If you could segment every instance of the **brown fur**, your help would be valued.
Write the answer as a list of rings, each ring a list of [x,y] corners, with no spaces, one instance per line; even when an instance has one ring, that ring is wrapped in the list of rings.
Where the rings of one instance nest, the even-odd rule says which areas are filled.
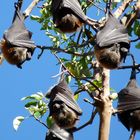
[[[55,21],[56,27],[60,29],[63,33],[70,33],[74,32],[81,27],[82,27],[83,24],[80,19],[75,16],[76,15],[70,14],[66,14],[65,16],[60,18],[61,19],[58,19]]]

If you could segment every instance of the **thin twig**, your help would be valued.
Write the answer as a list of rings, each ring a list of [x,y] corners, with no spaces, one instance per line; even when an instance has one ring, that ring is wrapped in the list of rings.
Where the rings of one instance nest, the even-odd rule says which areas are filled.
[[[74,130],[74,132],[78,131],[82,129],[91,124],[92,124],[93,121],[98,111],[97,110],[96,108],[95,111],[93,111],[90,118],[86,123],[79,127]]]
[[[139,37],[135,39],[130,41],[131,42],[138,42],[136,41],[140,40],[140,37]]]
[[[62,65],[65,70],[68,70],[66,71],[70,74],[69,75],[78,80],[83,80],[88,82],[95,87],[96,90],[101,93],[101,90],[91,81],[86,78],[88,77],[81,77],[83,78],[79,77],[74,77],[76,76],[72,74],[64,64],[56,54],[54,54],[57,59]]]
[[[49,129],[47,125],[39,119],[37,117],[36,118],[34,114],[33,116],[35,119],[37,121],[43,125],[47,128]]]
[[[98,6],[98,5],[91,1],[88,1],[98,9],[105,13],[105,10]]]
[[[114,12],[114,16],[117,18],[119,18],[125,10],[133,0],[126,0],[124,1],[123,1],[122,5]]]
[[[120,66],[117,68],[118,70],[125,69],[133,69],[131,68],[139,69],[140,65],[140,64],[136,64],[135,66],[133,65],[124,66]]]
[[[60,48],[61,47],[57,48],[46,46],[41,46],[37,45],[37,48],[41,49],[41,53],[38,55],[38,59],[41,57],[45,49],[46,50],[50,50],[64,53],[71,54],[78,56],[93,56],[94,55],[94,51],[92,51],[85,53],[75,52],[64,49]]]

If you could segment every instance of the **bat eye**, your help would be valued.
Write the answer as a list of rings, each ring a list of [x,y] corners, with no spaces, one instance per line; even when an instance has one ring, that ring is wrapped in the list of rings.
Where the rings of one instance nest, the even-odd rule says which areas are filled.
[[[14,55],[16,54],[16,50],[13,50],[11,54]]]
[[[130,116],[133,116],[133,112],[132,113],[131,111]]]
[[[61,107],[61,105],[59,104],[54,104],[53,106],[53,110],[55,110],[55,111],[60,109]]]

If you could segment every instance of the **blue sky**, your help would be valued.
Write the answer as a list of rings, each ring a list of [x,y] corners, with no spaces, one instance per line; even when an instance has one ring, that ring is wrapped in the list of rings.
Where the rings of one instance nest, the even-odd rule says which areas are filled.
[[[23,69],[19,69],[16,67],[9,64],[4,60],[3,65],[0,65],[0,74],[1,82],[0,95],[1,99],[0,104],[0,131],[1,129],[0,138],[3,140],[11,140],[9,139],[16,140],[44,140],[46,132],[47,132],[46,128],[37,122],[32,118],[26,120],[21,126],[17,132],[14,131],[12,124],[13,119],[17,116],[21,115],[28,116],[28,112],[24,108],[24,102],[19,101],[21,98],[37,92],[40,91],[44,93],[53,85],[57,82],[57,78],[52,78],[52,76],[57,74],[59,70],[59,66],[56,66],[57,61],[55,57],[48,51],[44,52],[44,53],[40,59],[41,60],[37,60],[37,55],[40,51],[36,50],[34,55],[31,61],[27,62],[23,65]],[[15,0],[2,0],[0,6],[1,11],[0,22],[0,37],[2,38],[4,30],[10,26],[12,19],[14,11],[14,5]],[[115,89],[117,92],[126,85],[129,78],[130,70],[113,70],[111,73],[111,87]],[[111,125],[110,140],[123,140],[128,139],[129,135],[130,134],[118,120],[117,117],[112,117]],[[92,139],[97,140],[98,134],[98,123],[99,125],[98,115],[97,115],[92,125],[80,131],[75,134],[75,140],[83,140],[87,139],[88,140]],[[26,25],[33,33],[33,40],[35,40],[37,44],[45,45],[48,41],[45,35],[44,31],[40,31],[41,26],[37,23],[28,19],[26,21]],[[84,111],[83,116],[79,124],[81,124],[89,119],[92,108],[89,104],[83,103],[83,98],[87,96],[83,93],[79,100],[81,107]],[[137,59],[137,63],[140,63],[139,55],[140,51],[135,49],[133,45],[130,51],[134,52]],[[32,0],[24,0],[23,11]],[[34,14],[39,14],[39,9],[37,9],[32,12]],[[140,133],[138,132],[136,136],[136,140],[140,139]],[[137,78],[140,84],[139,74]],[[116,107],[116,102],[114,104]],[[129,63],[129,57],[128,60]]]

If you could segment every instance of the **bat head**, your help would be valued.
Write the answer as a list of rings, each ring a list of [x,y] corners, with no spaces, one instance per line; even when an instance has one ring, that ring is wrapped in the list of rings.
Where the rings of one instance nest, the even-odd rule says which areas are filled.
[[[53,17],[53,21],[56,25],[56,27],[60,29],[61,32],[65,33],[69,33],[74,32],[78,29],[87,21],[87,17],[82,10],[82,9],[78,0],[70,0],[72,1],[68,0],[52,0],[51,9]]]
[[[51,111],[52,115],[53,120],[54,119],[58,126],[64,129],[74,128],[75,125],[77,120],[79,120],[78,114],[73,110],[66,105],[65,103],[61,102],[54,102],[52,106],[52,113]]]
[[[31,51],[27,49],[29,48],[25,48],[14,46],[11,47],[11,43],[10,45],[6,40],[3,40],[1,43],[1,50],[2,52],[4,57],[7,61],[8,62],[13,65],[17,65],[17,67],[22,68],[21,66],[26,60],[30,60],[31,58],[32,52],[29,52]]]
[[[15,13],[13,19],[12,24],[4,33],[3,38],[3,42],[1,44],[1,49],[3,54],[5,58],[10,64],[17,65],[17,67],[22,68],[21,66],[26,60],[30,60],[36,46],[34,45],[34,41],[31,40],[32,34],[29,30],[26,29],[24,22],[25,17],[24,16],[22,12],[20,11],[22,3],[20,0],[19,2],[15,3]]]
[[[100,48],[97,46],[95,46],[95,55],[97,60],[99,61],[100,65],[108,69],[113,69],[117,68],[120,64],[122,60],[121,56],[119,50],[120,52],[120,47],[119,49],[120,45],[117,43],[115,44],[110,46],[106,48]]]
[[[49,95],[50,101],[49,106],[50,110],[50,114],[54,119],[55,121],[60,127],[65,128],[70,128],[74,127],[74,126],[76,122],[79,118],[78,116],[82,114],[82,112],[80,108],[76,102],[73,95],[66,82],[65,79],[63,79],[55,86],[54,86]]]

